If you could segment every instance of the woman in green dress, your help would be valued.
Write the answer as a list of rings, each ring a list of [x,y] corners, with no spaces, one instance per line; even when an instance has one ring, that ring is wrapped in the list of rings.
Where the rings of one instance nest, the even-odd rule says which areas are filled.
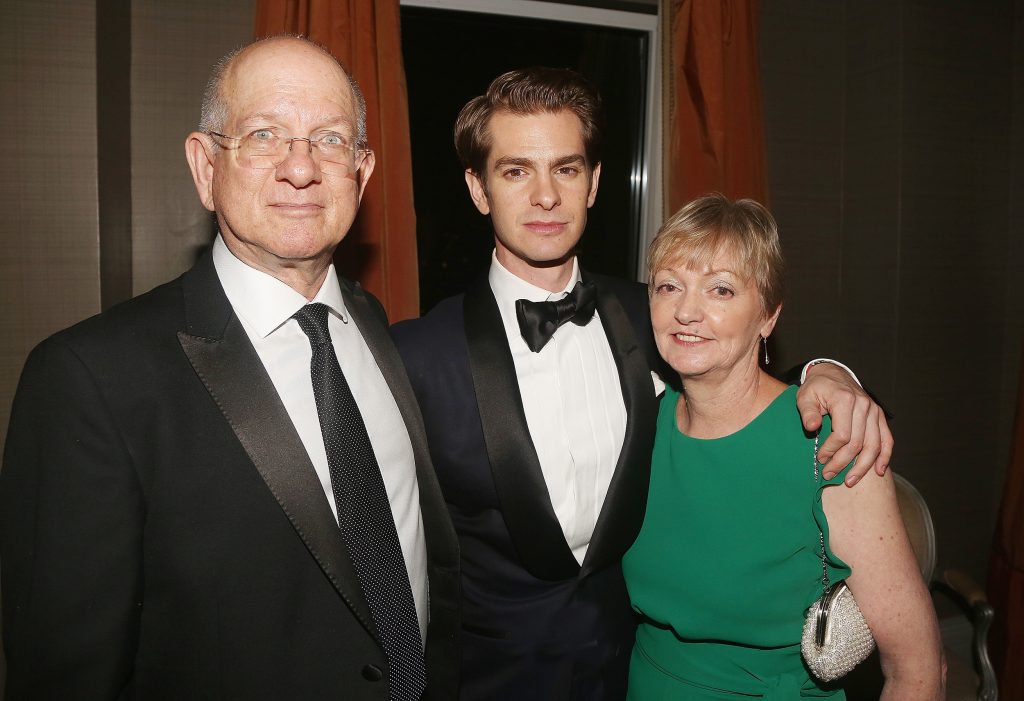
[[[806,698],[843,698],[842,691],[815,681],[801,659],[800,642],[806,609],[822,594],[822,540],[831,582],[846,578],[878,645],[886,681],[882,698],[903,701],[943,699],[944,669],[935,614],[901,522],[892,476],[866,478],[852,489],[829,487],[841,481],[846,471],[822,484],[814,467],[815,438],[804,433],[795,403],[795,391],[760,369],[759,352],[780,314],[782,265],[776,225],[769,212],[756,202],[710,195],[690,203],[665,224],[650,247],[649,260],[652,323],[659,352],[680,377],[682,392],[668,387],[661,401],[646,517],[641,532],[623,563],[630,598],[641,619],[630,667],[630,700],[763,698],[778,701]]]

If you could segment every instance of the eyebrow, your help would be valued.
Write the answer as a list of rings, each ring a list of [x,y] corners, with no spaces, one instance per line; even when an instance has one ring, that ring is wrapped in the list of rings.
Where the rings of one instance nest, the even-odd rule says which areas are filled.
[[[508,166],[529,167],[534,167],[536,162],[532,159],[523,157],[505,156],[496,160],[494,166],[495,170]],[[586,162],[582,154],[572,154],[556,158],[550,165],[555,168],[567,165],[578,165],[585,166]]]
[[[736,271],[726,268],[719,268],[717,269],[709,269],[704,271],[700,271],[700,274],[706,277],[711,277],[717,275],[726,274],[738,279],[740,278],[744,278],[745,276]],[[674,274],[682,268],[676,267],[663,267],[654,272],[655,274],[664,273]],[[690,267],[684,265],[683,267]]]
[[[281,113],[267,112],[259,112],[245,117],[239,121],[240,124],[247,125],[269,122],[278,122],[285,115]],[[331,115],[323,119],[319,120],[321,127],[331,125],[343,125],[349,127],[353,126],[352,120],[343,115]]]

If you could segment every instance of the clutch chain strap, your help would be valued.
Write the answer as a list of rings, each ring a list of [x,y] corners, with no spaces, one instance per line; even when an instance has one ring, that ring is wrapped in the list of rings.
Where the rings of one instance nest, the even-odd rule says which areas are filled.
[[[826,556],[823,532],[819,527],[819,536],[822,560],[822,580],[823,590],[827,590],[830,586],[826,561]],[[814,450],[813,455],[813,468],[816,485],[819,480],[819,470],[818,455],[820,432],[815,434]]]
[[[831,587],[827,565],[823,531],[819,526],[819,539],[821,552],[822,570],[822,582],[823,590],[817,606],[815,619],[816,629],[815,642],[819,647],[824,645],[829,612],[829,605],[831,601]],[[815,434],[813,461],[813,466],[816,486],[819,481],[819,470],[818,453],[820,432]],[[824,507],[822,503],[822,512]]]

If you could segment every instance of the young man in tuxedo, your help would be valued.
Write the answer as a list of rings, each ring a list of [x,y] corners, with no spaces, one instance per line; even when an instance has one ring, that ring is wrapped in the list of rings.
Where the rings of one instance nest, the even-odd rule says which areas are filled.
[[[182,277],[57,334],[39,345],[28,359],[15,400],[0,481],[0,538],[7,701],[134,699],[344,699],[419,701],[426,686],[432,699],[455,698],[457,685],[458,547],[429,459],[420,414],[378,302],[356,284],[336,276],[331,256],[351,225],[375,161],[366,143],[365,106],[357,86],[330,54],[305,39],[275,36],[231,53],[216,67],[204,100],[200,130],[187,136],[186,154],[202,204],[216,213],[219,233],[212,250]]]
[[[432,459],[459,538],[462,564],[462,699],[602,700],[623,698],[635,626],[621,574],[620,559],[637,534],[643,518],[658,399],[651,371],[660,367],[650,328],[646,286],[582,271],[574,253],[600,182],[600,99],[590,85],[573,71],[536,68],[505,73],[463,108],[455,126],[455,141],[472,201],[493,223],[495,249],[488,273],[459,296],[445,300],[424,317],[391,328],[423,412]],[[813,430],[827,412],[846,437],[824,447],[823,454],[843,466],[862,448],[859,475],[887,463],[892,441],[881,412],[842,369],[817,366],[799,395],[804,422]]]

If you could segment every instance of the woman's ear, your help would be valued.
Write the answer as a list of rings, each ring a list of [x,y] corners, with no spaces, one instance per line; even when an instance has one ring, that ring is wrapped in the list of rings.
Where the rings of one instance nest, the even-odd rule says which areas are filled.
[[[773,331],[781,312],[782,306],[780,303],[771,315],[767,317],[761,326],[760,335],[765,338],[769,337]]]

